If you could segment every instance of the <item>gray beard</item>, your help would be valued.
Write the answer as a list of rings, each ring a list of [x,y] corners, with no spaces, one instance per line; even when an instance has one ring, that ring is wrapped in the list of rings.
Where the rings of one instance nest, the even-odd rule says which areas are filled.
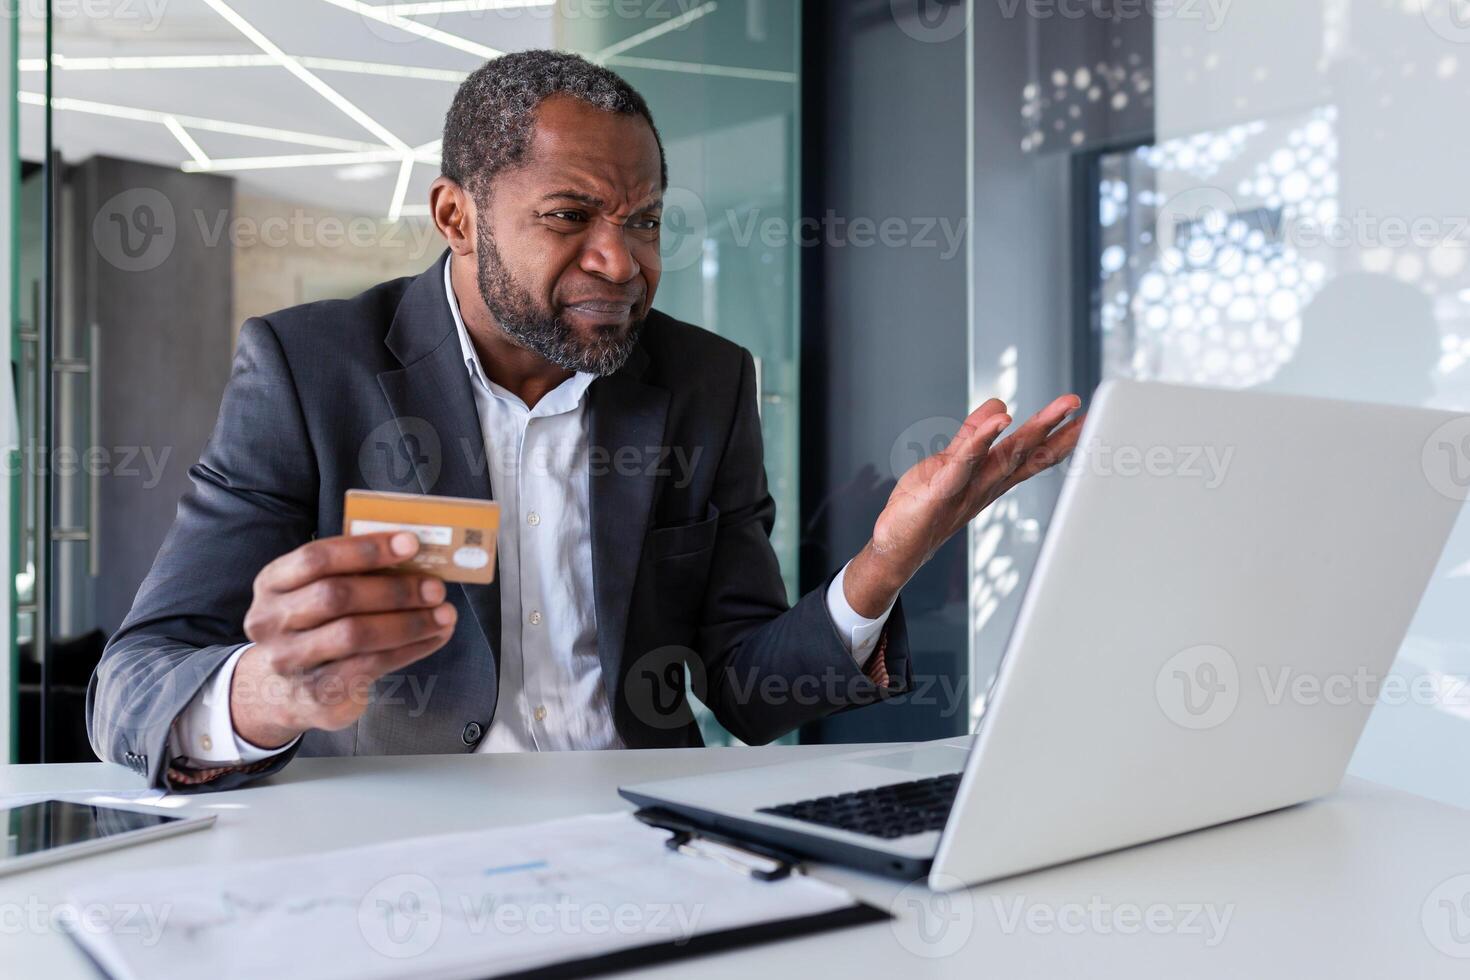
[[[482,229],[477,236],[477,280],[481,297],[502,332],[516,344],[565,370],[602,376],[614,373],[624,365],[635,347],[644,323],[644,318],[635,319],[625,334],[612,330],[602,331],[590,342],[579,336],[574,327],[559,315],[539,309],[533,297],[513,281],[488,230]]]

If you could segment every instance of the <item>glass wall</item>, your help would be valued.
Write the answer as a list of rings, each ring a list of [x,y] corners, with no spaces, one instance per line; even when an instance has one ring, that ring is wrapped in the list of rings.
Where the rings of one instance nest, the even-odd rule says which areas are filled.
[[[44,15],[19,19],[18,113],[25,177],[20,196],[20,313],[12,328],[20,425],[34,460],[11,485],[18,498],[16,599],[21,684],[21,758],[40,759],[41,707],[47,710],[45,759],[88,758],[80,698],[102,645],[124,616],[167,528],[212,425],[241,321],[292,304],[353,294],[379,281],[424,271],[443,245],[427,217],[427,187],[438,174],[441,123],[455,88],[469,71],[502,52],[549,46],[574,50],[618,70],[646,95],[667,144],[670,171],[659,309],[747,345],[757,357],[768,470],[779,510],[774,542],[794,595],[797,509],[797,287],[791,237],[770,230],[794,227],[799,143],[799,3],[782,2],[536,0],[393,4],[316,0],[172,0],[168,3],[53,4],[49,35]]]
[[[1364,0],[1317,0],[1301,3],[1237,0],[1218,21],[1178,16],[1157,22],[1157,139],[1099,157],[1095,174],[1098,242],[1095,302],[1103,375],[1268,390],[1470,411],[1470,202],[1465,191],[1470,132],[1461,122],[1470,92],[1470,32],[1453,0],[1385,4]],[[1466,624],[1470,521],[1459,521],[1352,763],[1353,773],[1462,805],[1470,804],[1470,640]],[[1444,444],[1470,474],[1470,444]],[[1364,514],[1365,521],[1410,519],[1412,515]],[[1372,446],[1364,446],[1364,466],[1373,466]]]

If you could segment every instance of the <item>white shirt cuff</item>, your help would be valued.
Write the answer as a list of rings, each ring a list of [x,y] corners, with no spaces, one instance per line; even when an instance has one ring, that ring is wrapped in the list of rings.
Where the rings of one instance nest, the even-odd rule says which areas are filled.
[[[829,613],[840,637],[861,668],[865,666],[876,648],[884,626],[893,608],[893,603],[876,618],[870,619],[859,614],[851,608],[845,597],[844,584],[847,565],[829,585],[826,597]]]
[[[239,659],[254,643],[245,643],[238,648],[216,670],[175,721],[169,739],[170,758],[181,756],[199,768],[207,768],[221,764],[246,764],[270,758],[287,750],[296,740],[281,747],[268,749],[256,746],[235,734],[230,711],[230,694],[234,670]]]

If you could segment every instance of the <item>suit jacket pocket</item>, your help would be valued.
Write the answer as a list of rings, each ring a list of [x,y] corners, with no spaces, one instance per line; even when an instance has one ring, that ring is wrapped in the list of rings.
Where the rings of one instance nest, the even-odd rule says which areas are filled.
[[[647,545],[649,558],[654,562],[696,554],[712,548],[718,531],[719,509],[712,504],[708,504],[706,518],[693,523],[653,528],[649,533]]]

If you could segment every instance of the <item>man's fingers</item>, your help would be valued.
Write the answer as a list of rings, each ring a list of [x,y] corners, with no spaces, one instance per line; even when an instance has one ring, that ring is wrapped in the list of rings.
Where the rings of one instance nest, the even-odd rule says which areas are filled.
[[[444,581],[430,575],[380,574],[338,575],[316,580],[275,600],[274,609],[279,618],[276,628],[286,631],[305,631],[345,616],[433,607],[442,602],[447,594]]]
[[[457,613],[454,606],[444,603],[430,609],[359,615],[340,618],[303,632],[281,636],[272,640],[272,668],[278,673],[290,673],[309,670],[328,662],[367,653],[387,651],[452,632]]]
[[[1058,398],[1034,415],[1003,441],[994,447],[986,462],[995,466],[987,476],[992,479],[1002,479],[1018,470],[1032,453],[1045,442],[1051,432],[1072,412],[1080,407],[1080,400],[1074,395],[1066,395]]]
[[[328,730],[338,730],[354,722],[371,703],[374,683],[384,675],[400,670],[440,649],[449,640],[448,633],[391,650],[351,657],[331,662],[296,677],[297,700],[304,702],[301,722],[304,727]]]
[[[982,451],[979,446],[987,446],[1011,421],[1003,401],[993,397],[985,402],[968,415],[945,451],[955,455],[961,455],[976,458]]]
[[[1031,452],[1023,463],[1006,478],[993,496],[999,497],[1021,483],[1058,464],[1068,457],[1077,445],[1085,416],[1078,416],[1068,420],[1049,435],[1043,444]]]
[[[418,551],[419,543],[415,536],[406,532],[381,532],[370,534],[322,538],[308,543],[274,560],[263,569],[256,581],[258,590],[277,592],[290,592],[316,580],[331,576],[354,574],[381,570],[403,562]]]

